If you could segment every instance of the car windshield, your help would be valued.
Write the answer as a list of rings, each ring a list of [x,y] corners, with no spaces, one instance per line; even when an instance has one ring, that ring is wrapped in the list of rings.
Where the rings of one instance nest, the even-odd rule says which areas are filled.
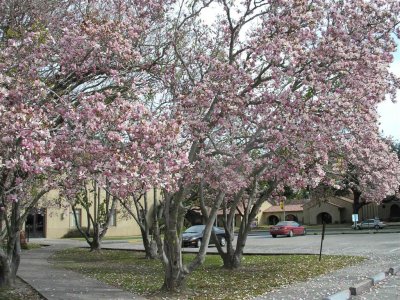
[[[205,227],[205,225],[194,225],[196,226],[192,226],[185,230],[184,233],[200,233],[204,231]],[[213,229],[216,232],[223,230],[219,228],[214,226]]]
[[[205,226],[203,225],[196,225],[198,226],[193,226],[188,228],[185,232],[186,233],[200,233],[204,230]]]
[[[293,222],[289,221],[283,221],[279,222],[275,225],[278,226],[293,226],[297,225]]]

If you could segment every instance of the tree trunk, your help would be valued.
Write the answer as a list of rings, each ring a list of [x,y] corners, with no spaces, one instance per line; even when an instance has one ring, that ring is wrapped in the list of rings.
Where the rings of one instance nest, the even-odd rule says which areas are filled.
[[[0,249],[0,288],[5,287],[12,287],[15,283],[16,275],[19,267],[20,261],[20,253],[21,251],[19,239],[19,230],[14,235],[9,237],[7,244],[7,253]]]
[[[152,242],[147,231],[141,229],[141,231],[143,243],[145,250],[145,258],[148,259],[155,259],[156,257],[157,249],[157,245]]]
[[[227,250],[225,254],[221,247],[218,247],[218,251],[224,263],[223,267],[227,269],[236,269],[240,267],[244,249],[250,229],[250,225],[255,218],[262,204],[269,198],[276,186],[276,182],[271,182],[267,188],[263,191],[260,194],[256,201],[254,202],[258,184],[256,180],[255,182],[252,194],[242,216],[242,220],[237,238],[236,249],[233,248],[233,240],[232,236],[234,229],[234,211],[241,197],[242,193],[238,194],[234,202],[234,207],[231,207],[231,211],[229,212],[229,216],[225,216],[225,233],[227,236]],[[226,214],[226,209],[224,209],[224,214]]]
[[[222,254],[221,256],[223,260],[224,264],[223,267],[227,269],[236,269],[240,267],[241,265],[241,260],[243,255],[243,251],[245,246],[248,234],[250,228],[249,225],[250,223],[243,219],[239,231],[236,244],[236,248],[234,251],[232,244],[231,245],[229,250],[227,247],[227,252]]]
[[[20,231],[17,231],[16,238],[14,245],[14,248],[12,257],[11,270],[12,274],[12,280],[14,284],[16,276],[20,263],[20,255],[21,251],[20,238]]]
[[[223,261],[223,268],[228,269],[235,269],[239,267],[241,262],[241,255],[239,258],[233,246],[233,240],[230,235],[228,233],[227,238],[226,252],[225,253],[222,249],[218,251]]]
[[[172,195],[167,195],[165,192],[165,215],[164,213],[165,218],[164,249],[163,257],[164,271],[164,283],[162,287],[162,290],[173,293],[180,292],[186,288],[186,277],[188,273],[183,264],[181,246],[181,233],[183,226],[185,212],[183,210],[181,203],[184,198],[184,191],[182,190]]]
[[[2,251],[0,251],[0,288],[6,288],[11,287],[13,282],[12,277],[12,270],[11,265],[9,262],[8,256]]]
[[[356,189],[352,189],[353,195],[353,212],[354,214],[358,214],[359,209],[364,205],[361,201],[361,194],[363,194]]]
[[[233,252],[231,253],[227,252],[229,253],[225,253],[222,255],[223,263],[223,268],[231,270],[238,269],[241,265],[241,261],[242,255],[239,253]]]
[[[101,249],[101,239],[99,229],[99,224],[95,223],[93,227],[93,238],[91,242],[89,243],[90,245],[90,251],[100,251]]]
[[[186,288],[186,280],[187,276],[201,265],[204,261],[213,226],[216,218],[217,212],[224,198],[225,194],[224,192],[220,192],[210,211],[206,225],[203,234],[201,246],[197,255],[188,265],[183,265],[181,246],[181,235],[183,228],[184,217],[186,213],[186,209],[182,206],[182,202],[186,194],[184,188],[172,196],[167,195],[167,192],[164,193],[165,197],[165,221],[164,250],[162,259],[165,271],[164,283],[162,289],[166,291],[174,293],[182,291]]]
[[[182,291],[186,288],[186,278],[187,272],[184,271],[183,265],[181,247],[180,240],[176,231],[172,229],[165,233],[164,250],[165,255],[169,261],[165,266],[165,271],[164,282],[162,290],[174,293]]]

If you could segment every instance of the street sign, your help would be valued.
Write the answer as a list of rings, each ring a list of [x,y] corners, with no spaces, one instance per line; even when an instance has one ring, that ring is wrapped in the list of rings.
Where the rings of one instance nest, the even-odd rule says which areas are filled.
[[[358,214],[352,214],[352,221],[354,222],[358,222]]]

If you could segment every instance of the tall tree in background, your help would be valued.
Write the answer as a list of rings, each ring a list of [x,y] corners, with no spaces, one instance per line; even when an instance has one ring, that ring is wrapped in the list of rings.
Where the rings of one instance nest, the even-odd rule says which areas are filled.
[[[334,162],[331,168],[327,168],[327,176],[330,176],[333,182],[335,182],[334,187],[343,190],[351,190],[353,195],[353,213],[356,215],[363,206],[373,202],[380,203],[386,196],[395,194],[398,186],[400,173],[399,160],[396,152],[394,152],[389,141],[378,136],[374,136],[374,130],[363,133],[367,135],[351,144],[343,144],[340,154],[336,153],[332,156]],[[357,147],[353,146],[358,143]]]
[[[162,205],[159,200],[159,192],[155,188],[149,191],[145,190],[139,191],[135,193],[131,193],[131,195],[124,198],[119,198],[119,202],[129,217],[133,218],[140,229],[145,253],[145,258],[154,259],[163,253],[158,251],[158,248],[162,249],[162,247],[158,247],[161,241],[158,232],[160,230],[159,225],[159,221],[162,215]],[[151,200],[149,194],[152,194]]]

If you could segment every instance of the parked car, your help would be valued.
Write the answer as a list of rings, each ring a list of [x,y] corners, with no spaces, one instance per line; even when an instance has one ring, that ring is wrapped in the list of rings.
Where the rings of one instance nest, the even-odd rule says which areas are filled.
[[[358,230],[365,229],[381,229],[387,226],[388,225],[382,222],[378,219],[368,219],[361,222],[356,224],[357,225],[353,224],[352,227],[354,229],[360,229]]]
[[[183,247],[194,246],[199,248],[200,247],[202,242],[205,225],[196,225],[190,227],[186,230],[183,232],[182,239],[182,245]],[[225,246],[226,244],[226,239],[225,230],[221,228],[217,227],[214,226],[213,229],[216,234],[218,239],[221,246]],[[215,239],[214,241],[211,234],[209,245],[214,244],[215,244]]]
[[[285,235],[289,237],[293,237],[295,235],[306,235],[306,229],[298,223],[294,221],[283,221],[279,222],[275,225],[271,227],[269,231],[273,238],[275,238],[279,235]]]

